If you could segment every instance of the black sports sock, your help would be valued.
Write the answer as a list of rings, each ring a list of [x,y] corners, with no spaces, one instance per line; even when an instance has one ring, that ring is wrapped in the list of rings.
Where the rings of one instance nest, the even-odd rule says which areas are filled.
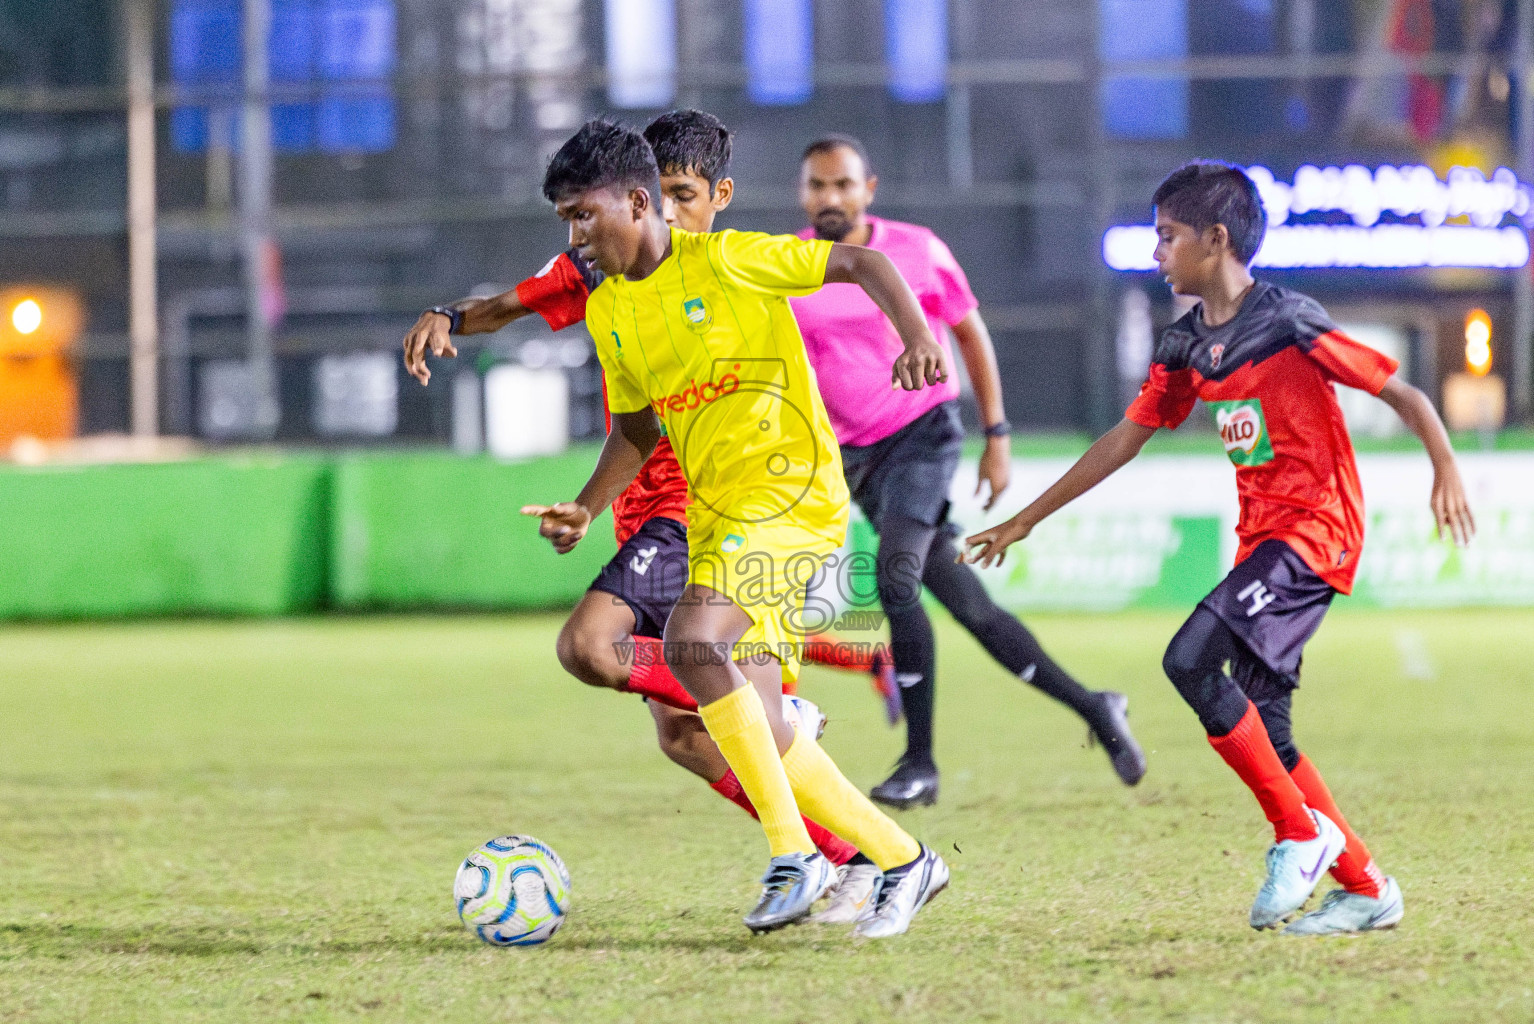
[[[1106,706],[1098,693],[1085,688],[1049,657],[1035,638],[1018,619],[995,604],[970,566],[957,561],[958,552],[949,536],[944,532],[936,537],[926,561],[923,581],[933,594],[1000,664],[1026,682],[1073,709],[1095,729],[1106,728]]]
[[[860,851],[859,851],[843,865],[846,866],[874,865],[874,862]]]
[[[891,648],[907,731],[907,749],[903,760],[925,765],[932,761],[934,707],[935,699],[935,643],[930,620],[919,603],[888,616],[892,637]]]
[[[879,598],[890,627],[892,655],[907,725],[907,748],[903,761],[929,765],[932,760],[936,649],[931,623],[921,603],[923,564],[936,529],[906,517],[890,516],[881,523],[876,572]]]

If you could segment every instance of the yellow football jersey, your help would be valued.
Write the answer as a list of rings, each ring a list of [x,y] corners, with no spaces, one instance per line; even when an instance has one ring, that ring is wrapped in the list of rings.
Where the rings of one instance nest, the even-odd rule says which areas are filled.
[[[844,540],[849,499],[836,440],[787,297],[812,293],[823,285],[831,242],[735,231],[700,234],[671,229],[672,253],[652,275],[638,282],[610,276],[589,296],[585,316],[607,379],[609,409],[618,414],[652,407],[665,426],[692,494],[689,522],[725,537],[747,536],[751,527],[799,527],[837,546]],[[728,523],[743,527],[732,535]]]

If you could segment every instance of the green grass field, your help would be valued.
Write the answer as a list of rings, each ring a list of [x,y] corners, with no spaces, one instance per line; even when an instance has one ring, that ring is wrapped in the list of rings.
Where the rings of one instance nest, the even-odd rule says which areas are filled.
[[[140,1021],[349,1020],[645,1022],[1534,1020],[1534,643],[1529,612],[1383,613],[1337,611],[1311,646],[1296,732],[1386,869],[1402,880],[1409,913],[1395,932],[1319,942],[1252,933],[1244,919],[1261,875],[1266,823],[1158,671],[1176,616],[1040,617],[1034,624],[1049,648],[1092,683],[1128,691],[1151,771],[1137,791],[1122,789],[1069,714],[1009,678],[949,624],[942,626],[939,750],[945,772],[943,802],[903,821],[949,858],[955,882],[903,938],[871,945],[810,925],[754,939],[740,926],[766,853],[757,827],[655,751],[649,718],[637,699],[588,690],[564,677],[551,653],[557,618],[402,618],[7,627],[0,630],[0,1021]],[[486,837],[526,830],[555,845],[573,869],[576,906],[561,935],[541,950],[484,948],[456,922],[449,890],[458,859]],[[832,715],[825,745],[860,786],[875,783],[899,749],[861,678],[815,671],[803,689]]]

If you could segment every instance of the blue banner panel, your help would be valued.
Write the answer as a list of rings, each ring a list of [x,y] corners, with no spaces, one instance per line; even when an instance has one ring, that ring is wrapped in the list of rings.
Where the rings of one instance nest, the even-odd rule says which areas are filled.
[[[790,105],[803,103],[810,99],[814,86],[814,46],[812,0],[746,0],[744,11],[744,48],[748,79],[747,92],[753,102],[764,105]]]
[[[330,152],[379,152],[392,148],[396,138],[394,101],[388,84],[341,86],[343,82],[386,78],[394,73],[397,56],[394,0],[274,0],[267,57],[273,84],[335,82],[316,100],[274,103],[271,108],[273,147],[281,153]],[[241,0],[176,0],[169,18],[170,77],[177,85],[229,87],[230,135],[224,144],[237,151],[240,134],[240,83],[243,75]],[[182,106],[170,111],[171,144],[182,153],[204,152],[210,144],[210,115],[206,106]]]
[[[1110,66],[1100,99],[1105,131],[1112,137],[1131,139],[1173,139],[1186,137],[1189,131],[1189,84],[1186,78],[1142,78],[1111,75],[1113,62],[1187,57],[1189,50],[1187,0],[1099,0],[1099,55]]]
[[[235,0],[179,0],[170,12],[168,45],[171,80],[178,85],[198,86],[220,84],[232,85],[239,80],[241,65],[241,32],[240,9]],[[206,107],[177,107],[170,112],[170,131],[172,146],[180,152],[193,153],[205,151],[209,143],[209,117]]]
[[[948,0],[885,0],[886,61],[889,69],[889,91],[898,102],[923,103],[941,100],[946,94],[948,63]]]
[[[270,74],[273,83],[304,83],[314,79],[316,36],[314,4],[309,0],[273,0],[271,34],[268,46]],[[273,103],[271,110],[273,145],[279,152],[299,154],[314,148],[314,108],[311,102]]]
[[[613,106],[627,109],[669,107],[674,101],[676,92],[677,50],[675,0],[607,0],[605,8],[605,42],[608,99]]]
[[[326,0],[319,12],[319,76],[326,81],[339,82],[386,78],[395,72],[397,55],[394,0]],[[326,153],[348,152],[377,153],[394,147],[396,136],[395,105],[388,84],[344,86],[327,89],[317,107],[318,148]]]

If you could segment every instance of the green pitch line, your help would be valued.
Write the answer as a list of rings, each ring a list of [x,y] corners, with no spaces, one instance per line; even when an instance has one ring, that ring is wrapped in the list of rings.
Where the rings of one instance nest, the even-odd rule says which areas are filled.
[[[1402,879],[1409,912],[1399,931],[1350,940],[1296,941],[1250,931],[1244,918],[1261,876],[1265,829],[1253,800],[1213,754],[1157,667],[1177,616],[1041,617],[1032,623],[1056,656],[1091,683],[1125,690],[1151,763],[1145,784],[1126,792],[1070,715],[1003,674],[949,624],[942,624],[937,748],[945,772],[942,803],[903,819],[949,858],[955,882],[902,939],[855,946],[842,931],[800,927],[753,940],[740,923],[767,855],[758,829],[737,810],[661,759],[639,700],[584,688],[561,675],[552,653],[558,618],[390,618],[0,628],[0,1021],[710,1021],[1119,1021],[1530,1020],[1534,1015],[1534,769],[1528,612],[1336,613],[1309,650],[1296,732],[1385,868]],[[509,830],[531,832],[561,852],[574,873],[574,912],[545,949],[508,952],[481,947],[453,917],[449,888],[458,859],[483,840]],[[812,669],[803,689],[832,716],[824,743],[860,786],[878,781],[899,749],[863,679]]]

